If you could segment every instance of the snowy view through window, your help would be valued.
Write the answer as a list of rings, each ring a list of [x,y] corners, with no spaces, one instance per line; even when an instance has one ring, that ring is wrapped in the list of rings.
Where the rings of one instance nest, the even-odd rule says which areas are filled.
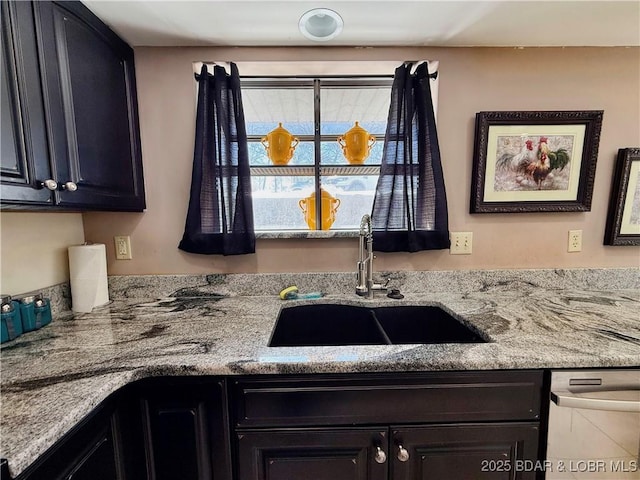
[[[316,180],[324,191],[322,206],[324,217],[331,217],[321,220],[325,230],[329,222],[332,230],[358,230],[362,215],[371,211],[383,146],[389,107],[391,79],[280,79],[259,81],[243,80],[242,95],[249,145],[249,155],[252,174],[252,188],[255,231],[307,231],[320,228],[315,226]],[[355,126],[355,121],[376,139],[363,165],[350,165],[337,139]],[[280,124],[298,141],[292,157],[285,166],[274,166],[261,140]]]

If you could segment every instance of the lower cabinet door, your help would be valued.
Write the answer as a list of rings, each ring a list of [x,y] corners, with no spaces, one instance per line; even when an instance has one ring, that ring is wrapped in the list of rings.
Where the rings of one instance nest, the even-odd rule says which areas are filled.
[[[120,478],[117,473],[114,455],[114,447],[111,432],[105,432],[105,434],[96,439],[90,447],[88,452],[81,458],[69,474],[64,477],[67,480],[114,480]]]
[[[535,479],[541,466],[537,461],[539,429],[536,423],[519,423],[517,424],[473,424],[443,425],[393,428],[389,455],[392,462],[392,478],[406,480],[444,479],[449,480],[526,480]]]
[[[223,394],[224,386],[223,382],[205,381],[191,384],[183,379],[163,380],[156,385],[143,387],[142,400],[144,416],[148,478],[152,480],[231,480],[228,433]]]
[[[116,428],[117,422],[112,402],[106,402],[81,423],[79,427],[68,434],[45,454],[35,463],[18,476],[16,480],[125,480],[120,440]]]
[[[315,429],[304,429],[237,431],[238,455],[238,480],[301,480],[305,479],[322,480],[383,480],[387,478],[388,463],[387,452],[387,428]]]

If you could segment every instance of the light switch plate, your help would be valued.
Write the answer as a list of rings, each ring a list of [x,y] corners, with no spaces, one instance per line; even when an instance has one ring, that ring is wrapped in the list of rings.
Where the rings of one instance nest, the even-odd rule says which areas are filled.
[[[121,260],[131,260],[132,256],[130,238],[129,236],[115,236],[114,238],[116,259]]]
[[[451,232],[450,235],[451,244],[450,247],[450,255],[468,255],[472,253],[472,242],[473,236],[472,232]]]

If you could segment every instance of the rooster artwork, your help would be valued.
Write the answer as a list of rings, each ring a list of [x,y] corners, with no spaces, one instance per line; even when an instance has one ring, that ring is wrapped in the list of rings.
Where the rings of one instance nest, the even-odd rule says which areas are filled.
[[[552,150],[549,145],[549,137],[541,136],[539,137],[527,137],[518,153],[510,153],[509,146],[522,142],[522,137],[516,137],[516,142],[510,141],[515,137],[499,137],[505,147],[496,162],[496,190],[564,190],[568,188],[568,168],[564,170],[570,162],[571,155],[569,151],[571,143],[569,139],[564,139],[562,135],[552,137],[556,144]]]

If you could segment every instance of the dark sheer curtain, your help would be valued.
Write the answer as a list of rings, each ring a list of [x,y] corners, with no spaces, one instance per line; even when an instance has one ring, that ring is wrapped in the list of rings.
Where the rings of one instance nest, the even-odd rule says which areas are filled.
[[[255,243],[247,139],[241,95],[239,74],[236,65],[231,62],[230,75],[220,66],[214,66],[212,74],[208,73],[207,65],[203,65],[200,75],[196,75],[199,85],[196,122],[195,146],[190,198],[184,235],[179,245],[180,249],[191,253],[232,255],[255,253]]]
[[[406,63],[396,69],[394,79],[380,174],[373,204],[372,223],[375,250],[387,252],[405,251],[412,252],[425,250],[450,248],[445,186],[443,177],[431,93],[427,62],[423,62],[411,73],[412,64]]]

